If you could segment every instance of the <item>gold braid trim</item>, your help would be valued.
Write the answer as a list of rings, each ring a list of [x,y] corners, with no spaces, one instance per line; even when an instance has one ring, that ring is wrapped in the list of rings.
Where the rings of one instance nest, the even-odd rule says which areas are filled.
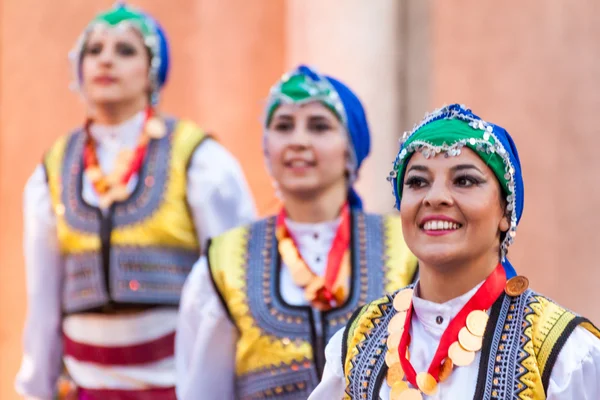
[[[560,340],[564,340],[565,331],[577,316],[544,297],[537,294],[529,305],[533,312],[525,317],[529,325],[525,330],[525,335],[528,339],[522,348],[528,355],[521,365],[528,371],[520,378],[519,389],[523,385],[527,387],[519,395],[520,400],[545,400],[542,378],[545,374],[548,363],[554,349]],[[582,322],[581,326],[600,338],[600,331],[589,322]]]
[[[313,358],[311,343],[304,341],[296,341],[285,338],[279,338],[266,334],[257,324],[250,311],[246,283],[246,272],[249,267],[248,263],[247,248],[249,236],[249,226],[234,229],[214,239],[211,243],[208,253],[210,268],[216,285],[226,304],[233,321],[241,333],[236,345],[236,372],[238,376],[294,364],[303,364]],[[264,293],[266,300],[270,294],[268,287]],[[251,267],[260,267],[256,265]]]
[[[388,215],[383,218],[385,255],[384,258],[385,284],[385,291],[391,293],[412,283],[415,272],[417,268],[417,259],[411,252],[405,242],[403,237],[401,221],[398,216]]]
[[[367,339],[367,336],[375,326],[375,321],[383,316],[382,310],[386,311],[390,300],[387,295],[364,306],[351,324],[345,329],[348,329],[347,342],[347,351],[344,364],[344,372],[346,383],[346,388],[350,387],[350,376],[353,365],[352,361],[360,354],[359,344]],[[348,393],[344,393],[344,400],[352,400]]]

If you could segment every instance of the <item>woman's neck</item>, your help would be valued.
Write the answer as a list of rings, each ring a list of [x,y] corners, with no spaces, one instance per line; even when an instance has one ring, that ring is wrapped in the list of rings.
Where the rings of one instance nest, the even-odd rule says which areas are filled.
[[[315,198],[309,199],[284,193],[284,207],[289,218],[294,221],[304,223],[316,223],[334,220],[338,217],[347,197],[347,189],[345,184],[341,187],[333,187],[326,191],[320,194]]]
[[[110,103],[94,106],[94,110],[91,117],[95,123],[102,125],[118,125],[128,120],[141,111],[145,109],[148,105],[147,101],[140,101],[124,103]]]
[[[460,296],[468,292],[488,277],[499,263],[497,252],[496,254],[487,255],[471,262],[461,262],[460,265],[429,265],[419,260],[419,297],[432,302],[441,304]]]

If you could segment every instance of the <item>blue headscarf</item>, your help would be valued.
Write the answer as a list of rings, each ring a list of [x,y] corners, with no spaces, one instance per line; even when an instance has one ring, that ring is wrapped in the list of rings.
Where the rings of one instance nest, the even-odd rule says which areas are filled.
[[[488,164],[496,176],[506,196],[507,210],[510,214],[510,227],[501,245],[501,258],[508,279],[515,276],[516,272],[505,256],[508,248],[512,243],[516,234],[517,226],[521,218],[524,206],[524,187],[520,160],[516,146],[513,140],[506,130],[498,125],[484,121],[465,106],[454,104],[437,110],[426,116],[422,122],[416,125],[411,132],[406,132],[403,137],[399,152],[394,163],[394,168],[390,175],[390,179],[393,183],[397,206],[400,210],[401,190],[406,166],[414,152],[419,151],[427,158],[436,154],[444,153],[449,156],[459,155],[462,147],[469,147]]]
[[[282,77],[280,81],[272,87],[267,103],[265,125],[267,127],[276,108],[283,103],[303,104],[314,101],[319,101],[335,113],[346,129],[349,139],[351,154],[351,175],[356,176],[363,161],[368,155],[370,151],[370,134],[366,114],[360,100],[350,88],[340,81],[330,76],[323,76],[308,66],[300,65]],[[355,178],[351,177],[348,199],[351,208],[362,209],[362,200],[352,186]]]

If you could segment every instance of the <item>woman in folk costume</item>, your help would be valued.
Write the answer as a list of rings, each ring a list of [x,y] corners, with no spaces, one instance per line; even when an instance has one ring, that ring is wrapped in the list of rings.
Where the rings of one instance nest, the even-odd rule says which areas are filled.
[[[591,400],[600,398],[600,332],[586,319],[576,315],[528,288],[528,279],[517,275],[506,257],[509,245],[513,242],[523,209],[524,187],[517,149],[510,135],[500,126],[484,121],[463,106],[453,105],[435,111],[405,136],[391,176],[401,216],[406,242],[419,260],[420,274],[418,283],[370,303],[356,312],[344,331],[336,334],[327,347],[327,365],[323,381],[311,396],[310,400],[339,398],[354,399],[506,399]]]
[[[271,90],[266,109],[264,144],[266,162],[283,200],[283,206],[279,214],[228,232],[212,240],[206,255],[192,271],[183,292],[176,340],[177,392],[180,399],[305,399],[318,383],[324,366],[324,350],[326,342],[348,319],[356,307],[411,282],[416,271],[416,259],[403,244],[400,222],[397,217],[368,214],[362,210],[361,200],[352,186],[362,162],[369,152],[370,138],[365,112],[358,98],[347,86],[333,78],[321,75],[306,66],[300,66],[284,76]]]
[[[238,163],[222,146],[207,136],[194,123],[160,116],[154,107],[167,77],[169,65],[168,45],[163,32],[155,20],[138,10],[120,5],[95,18],[84,31],[74,51],[73,60],[81,92],[90,110],[90,116],[82,128],[56,141],[28,182],[25,191],[25,247],[29,306],[25,332],[23,361],[16,383],[18,392],[26,397],[44,399],[53,398],[63,360],[70,375],[78,387],[80,399],[175,399],[174,339],[177,309],[183,284],[208,238],[254,218],[253,202]]]

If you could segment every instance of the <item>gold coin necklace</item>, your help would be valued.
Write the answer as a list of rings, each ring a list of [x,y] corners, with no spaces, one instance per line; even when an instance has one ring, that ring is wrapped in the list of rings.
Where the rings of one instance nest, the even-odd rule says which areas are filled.
[[[150,139],[160,139],[166,135],[167,129],[163,120],[154,115],[154,110],[149,106],[145,112],[144,125],[135,150],[123,150],[118,154],[116,162],[111,173],[106,175],[101,171],[96,152],[96,144],[90,132],[90,127],[93,123],[93,119],[88,119],[84,126],[86,141],[83,154],[84,168],[85,175],[92,185],[99,198],[99,207],[108,208],[116,201],[124,201],[130,196],[127,186],[132,176],[138,173],[142,166]]]
[[[499,263],[482,285],[465,305],[450,322],[443,334],[432,361],[427,371],[417,373],[410,362],[410,356],[408,349],[411,340],[410,327],[413,310],[412,302],[413,290],[407,289],[397,293],[393,301],[394,308],[397,312],[388,324],[387,354],[385,359],[388,369],[387,382],[390,387],[390,400],[418,400],[423,399],[423,395],[433,395],[437,392],[439,383],[445,381],[450,376],[454,366],[469,366],[475,359],[475,355],[482,347],[484,335],[488,320],[487,310],[491,307],[505,289],[507,280],[505,270]]]
[[[350,211],[347,203],[342,208],[340,216],[341,220],[328,255],[325,275],[321,277],[314,273],[303,259],[285,223],[286,214],[283,208],[277,217],[276,230],[276,235],[278,242],[278,250],[282,260],[289,270],[293,281],[298,286],[304,289],[305,298],[310,302],[311,306],[324,311],[343,304],[349,295],[349,280],[351,269],[349,243],[350,245]]]

